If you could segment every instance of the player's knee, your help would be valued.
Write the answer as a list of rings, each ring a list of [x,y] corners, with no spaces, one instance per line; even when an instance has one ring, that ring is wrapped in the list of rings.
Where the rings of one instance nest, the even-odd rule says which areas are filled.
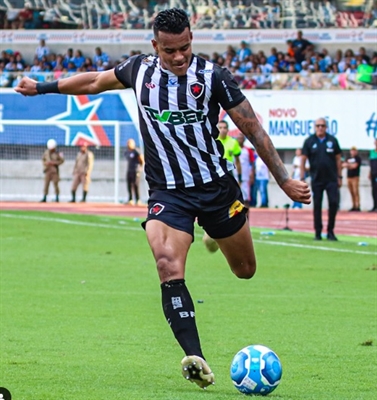
[[[250,279],[255,275],[256,271],[256,263],[254,260],[253,262],[249,262],[242,265],[241,264],[241,268],[234,270],[235,275],[239,278],[242,279]]]
[[[156,263],[158,274],[161,280],[163,281],[175,279],[179,279],[180,277],[180,269],[176,264],[175,260],[165,255],[163,255],[156,258]]]

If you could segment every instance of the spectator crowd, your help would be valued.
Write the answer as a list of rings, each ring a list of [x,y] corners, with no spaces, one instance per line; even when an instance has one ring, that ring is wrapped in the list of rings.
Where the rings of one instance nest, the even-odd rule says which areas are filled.
[[[269,54],[261,50],[253,52],[246,42],[242,41],[238,48],[229,45],[225,52],[216,52],[211,55],[200,53],[201,56],[221,66],[228,68],[233,74],[239,85],[243,89],[294,89],[298,90],[307,89],[369,89],[377,87],[377,51],[370,55],[362,45],[357,51],[350,49],[343,52],[340,48],[331,56],[326,48],[317,51],[314,44],[304,38],[302,32],[298,30],[296,39],[287,41],[286,48],[282,50],[272,47]],[[3,50],[0,57],[0,87],[15,87],[22,76],[27,75],[39,81],[54,80],[74,74],[87,71],[102,71],[113,67],[127,58],[141,52],[136,50],[114,60],[100,47],[96,47],[91,55],[85,54],[79,49],[68,48],[65,54],[57,54],[50,49],[46,43],[45,39],[41,39],[39,44],[36,48],[34,58],[30,64],[19,51]]]

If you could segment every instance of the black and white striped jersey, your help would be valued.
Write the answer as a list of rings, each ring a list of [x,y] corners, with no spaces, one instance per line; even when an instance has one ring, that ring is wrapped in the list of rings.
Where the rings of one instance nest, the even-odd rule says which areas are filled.
[[[229,71],[194,55],[185,76],[177,76],[161,67],[159,58],[155,56],[138,55],[130,58],[117,66],[114,71],[117,78],[125,87],[134,89],[138,105],[140,130],[143,138],[145,151],[145,175],[151,189],[169,189],[199,186],[217,179],[234,168],[233,164],[223,158],[223,149],[221,143],[216,140],[218,133],[217,125],[221,106],[225,110],[231,109],[242,102],[245,98]]]

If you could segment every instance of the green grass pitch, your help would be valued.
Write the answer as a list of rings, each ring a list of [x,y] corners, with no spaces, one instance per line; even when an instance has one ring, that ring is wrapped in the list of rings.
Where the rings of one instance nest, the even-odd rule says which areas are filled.
[[[188,256],[186,280],[196,306],[196,314],[204,353],[216,376],[216,385],[204,391],[181,377],[180,364],[183,353],[177,344],[163,315],[160,302],[160,289],[154,262],[139,220],[128,218],[29,212],[1,212],[0,217],[0,385],[10,389],[14,400],[184,400],[201,399],[222,400],[246,398],[233,387],[229,374],[231,360],[238,350],[250,344],[263,344],[275,350],[283,363],[283,376],[280,385],[268,398],[289,400],[376,400],[377,394],[377,239],[340,236],[340,242],[313,242],[312,234],[278,231],[272,237],[261,233],[267,229],[252,229],[258,261],[258,272],[252,280],[238,280],[230,271],[221,253],[209,254],[201,244],[201,229],[196,228],[197,236]],[[367,242],[368,246],[359,246],[357,242]]]

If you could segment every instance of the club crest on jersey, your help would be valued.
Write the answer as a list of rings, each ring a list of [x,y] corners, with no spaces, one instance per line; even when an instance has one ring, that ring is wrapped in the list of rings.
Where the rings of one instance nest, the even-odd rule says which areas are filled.
[[[204,90],[204,86],[202,83],[198,82],[195,82],[188,85],[188,90],[191,96],[195,98],[196,99],[200,97],[203,94]]]
[[[149,214],[154,215],[158,215],[162,212],[165,207],[165,206],[159,203],[156,203],[150,208],[149,213]]]
[[[152,82],[146,82],[145,85],[148,89],[152,89],[156,87],[156,85]]]
[[[230,206],[229,211],[229,218],[231,218],[242,212],[243,208],[244,210],[244,205],[238,200],[237,200]]]

